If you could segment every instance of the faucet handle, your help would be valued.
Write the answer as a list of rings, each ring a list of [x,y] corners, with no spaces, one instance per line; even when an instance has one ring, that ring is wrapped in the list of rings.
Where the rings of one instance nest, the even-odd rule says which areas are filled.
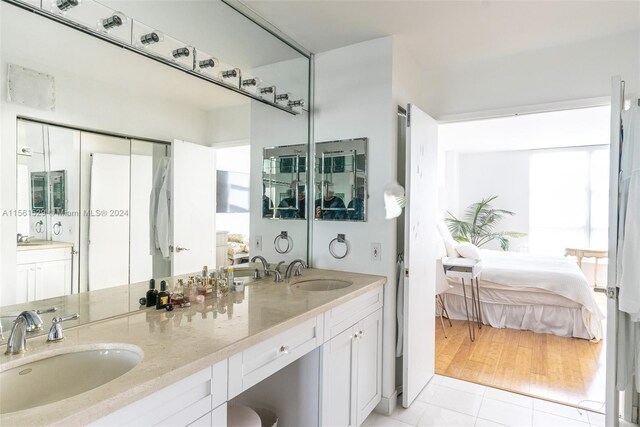
[[[65,317],[54,317],[52,321],[52,325],[49,332],[47,342],[54,342],[59,341],[64,339],[64,332],[61,323],[65,321],[79,319],[79,314],[75,313]]]
[[[281,265],[285,264],[287,262],[283,261],[280,261],[277,265],[275,269],[278,273],[281,273],[280,270]]]
[[[302,264],[298,264],[298,265],[295,272],[295,276],[302,276],[302,270],[303,268],[307,268],[306,265]]]
[[[283,281],[282,276],[282,274],[277,270],[267,270],[269,271],[265,272],[265,275],[270,275],[271,272],[275,274],[275,277],[274,282],[279,283]],[[266,273],[270,273],[268,274]]]

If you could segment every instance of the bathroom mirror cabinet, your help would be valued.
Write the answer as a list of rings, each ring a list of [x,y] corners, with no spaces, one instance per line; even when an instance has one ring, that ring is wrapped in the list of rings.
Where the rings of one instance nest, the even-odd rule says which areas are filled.
[[[353,139],[315,143],[315,191],[314,220],[355,221],[367,221],[367,137]]]
[[[260,88],[275,88],[272,97],[284,93],[291,99],[309,99],[309,55],[292,46],[221,1],[84,1],[63,15],[50,19],[49,3],[34,1],[0,1],[0,66],[9,72],[0,96],[1,120],[0,313],[5,329],[21,310],[57,306],[57,313],[43,315],[47,330],[51,317],[78,312],[81,316],[70,325],[95,321],[140,309],[138,299],[144,295],[150,279],[199,272],[204,263],[211,267],[246,261],[255,254],[274,262],[307,259],[308,218],[284,223],[264,220],[263,204],[257,202],[266,194],[263,155],[276,146],[297,154],[296,162],[285,165],[289,185],[269,186],[268,194],[274,202],[288,191],[294,180],[305,189],[309,174],[304,165],[309,153],[309,115],[305,106],[289,107],[258,96]],[[153,49],[122,47],[123,36],[119,29],[95,35],[95,14],[107,10],[120,10],[136,31],[142,28],[160,35]],[[244,176],[249,187],[249,206],[242,209],[216,209],[216,175]],[[188,68],[195,58],[170,60],[176,42],[217,62],[204,78]],[[222,71],[237,70],[243,80],[253,80],[243,89],[223,80]],[[284,254],[271,244],[285,230],[292,244]],[[169,219],[157,214],[159,204],[176,216]],[[21,91],[25,85],[36,90]]]

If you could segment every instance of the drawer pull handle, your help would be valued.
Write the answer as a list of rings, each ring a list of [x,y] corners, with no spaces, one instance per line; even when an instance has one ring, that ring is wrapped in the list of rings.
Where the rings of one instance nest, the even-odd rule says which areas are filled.
[[[358,334],[358,336],[359,338],[363,336],[364,335],[364,331],[362,330],[360,330]]]
[[[284,346],[284,345],[280,347],[279,352],[281,354],[288,354],[290,349],[289,346]]]

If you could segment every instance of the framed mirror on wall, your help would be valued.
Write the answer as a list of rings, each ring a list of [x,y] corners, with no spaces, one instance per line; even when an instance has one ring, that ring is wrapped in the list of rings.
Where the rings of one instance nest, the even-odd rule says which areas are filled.
[[[264,193],[262,167],[263,147],[300,144],[308,152],[309,112],[297,105],[295,114],[243,94],[244,90],[257,93],[259,86],[247,86],[239,91],[231,90],[144,55],[128,50],[34,13],[15,2],[2,1],[1,9],[0,67],[16,64],[56,82],[52,103],[9,102],[5,84],[0,95],[2,141],[0,158],[2,172],[0,197],[4,210],[27,214],[0,216],[4,236],[0,245],[0,316],[17,315],[21,310],[57,306],[59,312],[42,316],[46,324],[55,316],[79,312],[81,317],[69,325],[98,320],[139,309],[138,299],[145,294],[149,279],[196,272],[174,270],[177,255],[189,257],[200,242],[168,241],[168,257],[153,243],[150,197],[161,162],[176,160],[171,141],[187,141],[216,154],[205,167],[201,157],[183,156],[171,172],[182,176],[183,194],[191,195],[180,202],[181,211],[195,229],[181,231],[192,236],[207,234],[195,226],[207,211],[216,232],[210,239],[209,267],[248,262],[249,257],[262,254],[271,262],[306,259],[308,238],[306,220],[292,221],[285,228],[292,241],[292,250],[284,255],[251,243],[255,236],[271,241],[282,231],[263,219],[262,204],[251,202]],[[305,99],[309,93],[309,56],[292,47],[222,2],[105,2],[175,40],[182,40],[240,69],[245,80],[255,77],[275,88]],[[242,176],[242,204],[235,203],[237,181],[227,182],[228,208],[218,210],[204,203],[203,190],[215,201],[216,180],[190,179],[194,172],[206,169],[230,177]],[[56,259],[27,259],[25,254],[44,254],[41,248],[56,249]],[[85,16],[93,2],[79,4],[86,11],[66,14],[64,19]],[[20,155],[20,149],[31,144],[31,156]],[[301,166],[284,164],[283,170],[292,173]]]
[[[307,200],[306,200],[308,176],[307,169],[307,145],[303,144],[263,148],[263,177],[264,193],[262,199],[262,213],[264,218],[289,220],[300,219],[304,220],[307,216],[306,211]]]
[[[368,197],[367,184],[367,138],[356,138],[356,139],[322,142],[315,144],[315,185],[314,220],[353,221],[362,222],[367,220],[367,201]]]

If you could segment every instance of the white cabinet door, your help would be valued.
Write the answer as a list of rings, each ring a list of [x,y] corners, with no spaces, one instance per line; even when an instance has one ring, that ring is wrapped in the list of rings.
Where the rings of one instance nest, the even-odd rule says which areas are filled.
[[[35,299],[38,300],[61,296],[70,294],[71,274],[71,259],[37,263],[35,277]]]
[[[356,368],[354,364],[356,360],[355,353],[356,348],[354,331],[355,327],[351,327],[324,344],[322,348],[322,372],[321,419],[320,426],[356,426]]]
[[[361,424],[372,411],[380,401],[381,397],[382,350],[382,310],[378,310],[368,316],[356,325],[357,347],[357,386],[356,390],[357,398],[357,425]]]
[[[15,301],[9,304],[17,304],[24,303],[35,300],[35,282],[36,264],[18,264],[17,267],[16,288]]]

